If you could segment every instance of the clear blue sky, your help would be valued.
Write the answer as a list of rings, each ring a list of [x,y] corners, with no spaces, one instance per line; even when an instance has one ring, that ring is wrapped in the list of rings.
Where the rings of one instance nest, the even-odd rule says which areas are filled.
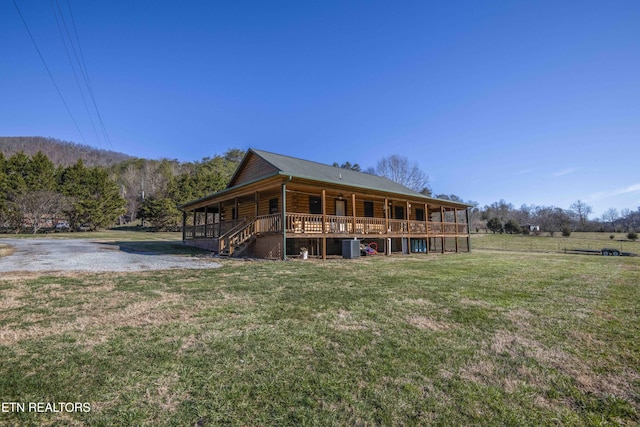
[[[58,0],[71,36],[76,29],[97,106],[110,139],[104,137],[87,91],[86,111],[49,1],[15,0],[84,137],[80,135],[58,95],[12,2],[0,2],[0,136],[48,136],[148,158],[167,158],[193,161],[224,152],[229,148],[257,148],[325,163],[350,161],[368,168],[384,156],[399,154],[416,161],[429,175],[435,193],[452,193],[484,205],[503,199],[514,204],[554,205],[565,209],[578,198],[593,206],[596,217],[609,207],[638,209],[640,199],[640,1],[383,1],[99,1]],[[97,131],[93,130],[88,114],[92,115]]]

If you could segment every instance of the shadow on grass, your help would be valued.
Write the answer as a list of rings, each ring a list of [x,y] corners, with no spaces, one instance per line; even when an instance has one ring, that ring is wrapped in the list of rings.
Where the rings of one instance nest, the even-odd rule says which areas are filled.
[[[198,257],[202,257],[211,256],[212,252],[195,247],[184,245],[180,242],[172,241],[115,241],[113,242],[101,242],[99,244],[128,253],[146,255],[174,255]]]

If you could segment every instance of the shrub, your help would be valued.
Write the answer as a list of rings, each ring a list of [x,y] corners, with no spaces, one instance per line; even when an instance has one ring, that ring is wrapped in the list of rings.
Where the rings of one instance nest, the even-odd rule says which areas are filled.
[[[521,228],[517,222],[515,220],[511,219],[504,226],[504,231],[509,234],[518,234],[521,232]]]
[[[568,227],[563,227],[562,232],[562,236],[566,237],[570,237],[571,233],[571,229]]]
[[[502,222],[498,218],[494,217],[487,222],[487,228],[493,232],[495,234],[496,232],[503,233],[503,230],[504,231]]]
[[[639,238],[638,237],[637,233],[633,232],[629,232],[627,235],[627,239],[634,241],[635,241]]]
[[[609,237],[612,241],[615,237],[613,234],[609,236]]]

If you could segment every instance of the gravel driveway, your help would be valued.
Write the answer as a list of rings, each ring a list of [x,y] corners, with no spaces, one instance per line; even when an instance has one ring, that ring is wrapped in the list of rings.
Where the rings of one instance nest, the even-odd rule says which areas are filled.
[[[0,272],[30,271],[65,271],[116,272],[157,270],[182,268],[191,269],[204,269],[220,267],[214,260],[173,255],[144,253],[134,253],[123,251],[115,244],[95,242],[87,239],[0,239],[0,243],[10,245],[16,251],[11,255],[0,258]]]

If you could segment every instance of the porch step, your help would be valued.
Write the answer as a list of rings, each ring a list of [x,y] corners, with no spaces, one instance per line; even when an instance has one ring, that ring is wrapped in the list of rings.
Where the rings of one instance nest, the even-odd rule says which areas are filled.
[[[226,249],[222,251],[218,254],[218,256],[223,257],[238,257],[254,242],[256,238],[255,236],[251,236],[250,238],[241,244],[237,245],[234,245],[233,255],[230,255],[230,253],[228,249]]]

